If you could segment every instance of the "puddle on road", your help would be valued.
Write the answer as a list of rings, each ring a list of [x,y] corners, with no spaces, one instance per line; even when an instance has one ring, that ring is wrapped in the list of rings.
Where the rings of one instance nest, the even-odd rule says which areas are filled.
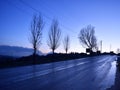
[[[104,80],[101,84],[102,87],[101,90],[107,90],[105,89],[109,88],[115,84],[116,70],[116,61],[113,61],[111,65],[111,68],[108,74]]]

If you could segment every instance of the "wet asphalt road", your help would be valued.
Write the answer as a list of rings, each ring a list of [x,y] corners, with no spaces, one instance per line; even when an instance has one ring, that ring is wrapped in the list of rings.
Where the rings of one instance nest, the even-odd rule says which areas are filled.
[[[0,69],[0,90],[104,90],[107,88],[111,87],[114,83],[116,71],[116,61],[115,63],[116,56],[113,56],[108,55],[104,56],[101,56],[91,57],[74,60],[57,62],[53,63],[37,65],[27,66],[14,68]]]

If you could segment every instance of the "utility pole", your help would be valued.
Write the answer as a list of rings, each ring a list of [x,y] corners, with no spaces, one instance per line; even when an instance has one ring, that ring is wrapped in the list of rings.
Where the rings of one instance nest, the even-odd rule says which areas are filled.
[[[111,49],[112,47],[110,43],[110,45],[110,51],[111,53]]]
[[[102,53],[102,39],[100,42],[100,50]]]

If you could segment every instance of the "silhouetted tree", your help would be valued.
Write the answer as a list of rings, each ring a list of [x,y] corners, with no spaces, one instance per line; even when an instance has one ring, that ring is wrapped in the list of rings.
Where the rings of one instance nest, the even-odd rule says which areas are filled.
[[[68,50],[70,47],[70,40],[69,36],[66,36],[63,41],[64,48],[67,55]]]
[[[30,39],[29,40],[32,45],[32,46],[34,50],[33,55],[35,58],[36,52],[40,46],[41,44],[42,35],[42,31],[44,26],[44,23],[42,18],[39,14],[39,16],[35,15],[34,14],[33,19],[31,23],[30,32]]]
[[[81,29],[80,34],[79,32],[79,37],[80,43],[81,43],[83,47],[88,48],[92,51],[97,49],[97,39],[96,39],[94,27],[90,25],[89,25],[86,27]]]
[[[50,30],[48,34],[48,39],[47,43],[50,48],[50,50],[51,48],[54,55],[54,51],[59,47],[60,43],[61,31],[59,27],[58,22],[55,20],[53,20]]]

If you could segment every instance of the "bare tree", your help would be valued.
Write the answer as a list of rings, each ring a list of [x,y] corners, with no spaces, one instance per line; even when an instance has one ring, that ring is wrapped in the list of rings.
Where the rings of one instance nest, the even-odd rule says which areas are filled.
[[[41,44],[42,34],[42,32],[44,25],[42,17],[39,15],[40,16],[35,15],[34,14],[33,19],[31,23],[30,32],[30,39],[29,40],[32,45],[33,49],[34,49],[33,56],[37,55],[36,54],[36,50],[37,51]]]
[[[97,49],[97,39],[96,39],[94,27],[90,25],[88,25],[88,26],[82,29],[81,30],[79,34],[79,38],[80,42],[81,43],[83,47],[88,48],[92,51]]]
[[[68,35],[64,38],[63,42],[64,48],[67,55],[68,50],[70,47],[70,39]]]
[[[59,27],[58,22],[55,20],[53,20],[50,30],[48,34],[48,39],[47,43],[50,48],[50,50],[51,48],[54,55],[54,51],[59,47],[60,43],[61,31]]]

